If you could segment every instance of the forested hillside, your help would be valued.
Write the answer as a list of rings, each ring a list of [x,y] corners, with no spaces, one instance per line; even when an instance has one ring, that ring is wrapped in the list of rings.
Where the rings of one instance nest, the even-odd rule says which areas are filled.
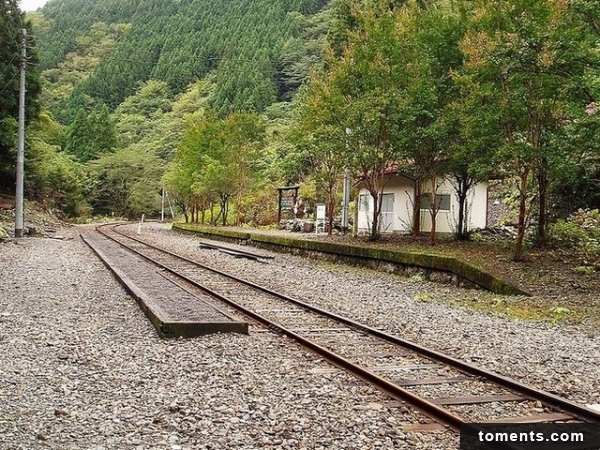
[[[391,167],[412,181],[413,197],[407,222],[413,235],[422,233],[421,216],[429,214],[431,243],[435,242],[438,196],[439,180],[449,180],[458,203],[457,238],[468,239],[469,191],[477,184],[491,179],[502,180],[509,216],[505,219],[516,231],[515,259],[521,259],[528,245],[568,244],[583,250],[586,260],[600,266],[600,248],[596,235],[585,234],[599,218],[600,187],[600,4],[595,0],[573,0],[568,2],[516,0],[331,0],[51,0],[38,12],[27,14],[33,36],[29,69],[31,106],[35,106],[36,69],[42,74],[41,114],[27,127],[27,193],[71,216],[120,215],[132,218],[159,212],[161,192],[165,187],[181,218],[212,223],[269,225],[277,219],[277,187],[299,183],[305,204],[327,203],[330,220],[338,214],[344,173],[368,190],[371,238],[380,237],[379,214]],[[5,64],[8,117],[0,119],[0,162],[7,171],[14,163],[15,114],[19,42],[16,30],[23,18],[13,16],[16,0],[4,20],[12,25],[1,60]]]
[[[33,14],[40,57],[40,66],[51,83],[59,83],[63,88],[55,92],[49,107],[56,117],[64,123],[72,121],[80,107],[103,103],[113,110],[142,84],[151,79],[165,81],[175,94],[183,92],[189,84],[201,79],[211,72],[216,75],[217,87],[211,105],[223,116],[234,110],[262,111],[275,101],[288,99],[306,75],[308,64],[297,66],[312,55],[306,54],[300,41],[301,16],[317,13],[326,4],[325,0],[183,0],[174,1],[153,0],[52,0],[38,13]],[[70,86],[65,86],[64,73],[70,63],[78,68],[79,75]]]
[[[161,190],[166,187],[178,213],[194,217],[222,206],[216,213],[225,223],[230,200],[236,202],[232,212],[240,221],[246,216],[259,223],[273,220],[275,186],[288,181],[288,173],[296,171],[296,167],[285,168],[292,145],[287,136],[292,117],[292,99],[311,71],[324,65],[331,11],[326,0],[186,0],[168,1],[146,0],[51,0],[41,9],[26,15],[40,60],[30,58],[29,75],[41,76],[42,92],[31,97],[41,105],[41,114],[27,129],[26,190],[29,196],[76,219],[100,214],[131,217],[158,212]],[[11,38],[11,52],[14,73],[18,73],[18,40]],[[15,163],[9,139],[5,151],[7,174]],[[215,138],[208,145],[202,134],[209,129]],[[14,175],[6,180],[7,189],[14,181]],[[10,98],[15,106],[18,100],[15,94]],[[182,168],[181,158],[190,162]],[[33,95],[35,84],[28,84]]]
[[[29,45],[32,41],[30,28],[23,19],[15,1],[5,1],[0,4],[0,191],[12,187],[12,183],[16,158],[17,135],[20,80],[20,55],[23,38],[22,29],[26,29],[29,36],[25,40]],[[40,89],[39,74],[35,71],[28,71],[26,78],[28,89],[26,95],[27,100],[25,112],[27,121],[34,119],[39,111],[39,105],[37,99]],[[35,51],[29,46],[29,60],[32,65],[36,62],[37,58]]]

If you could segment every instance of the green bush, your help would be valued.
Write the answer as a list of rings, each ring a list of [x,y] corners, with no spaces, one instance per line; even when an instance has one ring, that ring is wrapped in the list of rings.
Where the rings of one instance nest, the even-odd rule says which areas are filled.
[[[597,209],[592,210],[586,209],[580,209],[569,217],[568,221],[575,224],[581,228],[586,234],[589,238],[596,239],[600,239],[600,211]]]
[[[591,275],[596,272],[595,271],[594,267],[590,266],[580,266],[573,268],[573,272],[579,275]]]
[[[558,248],[576,248],[583,242],[587,241],[588,237],[584,229],[577,224],[569,221],[560,220],[549,228],[549,239],[552,245]]]
[[[549,228],[549,240],[552,246],[560,250],[569,250],[569,253],[573,255],[585,266],[600,268],[600,210],[580,209],[569,217],[566,221],[560,220]]]
[[[475,243],[482,243],[485,239],[483,235],[479,232],[472,232],[469,236],[469,240]]]

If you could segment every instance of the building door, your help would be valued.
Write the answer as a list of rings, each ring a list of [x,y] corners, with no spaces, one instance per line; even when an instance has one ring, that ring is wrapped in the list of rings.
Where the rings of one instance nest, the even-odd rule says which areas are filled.
[[[394,193],[386,193],[382,195],[382,203],[380,217],[380,232],[392,232],[393,230],[394,199]]]

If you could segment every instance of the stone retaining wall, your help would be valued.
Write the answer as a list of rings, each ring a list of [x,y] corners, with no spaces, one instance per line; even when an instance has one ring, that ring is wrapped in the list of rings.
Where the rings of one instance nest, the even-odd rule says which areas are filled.
[[[223,228],[203,227],[187,224],[174,224],[173,228],[180,231],[191,232],[211,239],[239,243],[244,243],[274,251],[285,252],[297,255],[335,262],[342,262],[406,276],[421,275],[432,282],[449,283],[463,287],[482,288],[498,294],[507,295],[530,295],[529,293],[510,283],[463,261],[452,257],[420,253],[414,253],[355,246],[313,240],[271,235],[267,233],[243,232]]]

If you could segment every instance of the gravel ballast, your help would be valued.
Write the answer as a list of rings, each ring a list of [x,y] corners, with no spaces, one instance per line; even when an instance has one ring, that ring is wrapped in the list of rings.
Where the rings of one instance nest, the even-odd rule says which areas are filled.
[[[313,370],[330,366],[284,338],[268,333],[214,335],[184,340],[161,340],[143,313],[80,239],[76,238],[76,228],[63,232],[73,240],[26,238],[0,245],[0,271],[2,278],[0,301],[0,449],[72,449],[171,449],[369,449],[373,448],[426,449],[458,448],[458,438],[450,433],[401,432],[401,425],[424,421],[423,417],[402,408],[385,408],[386,397],[341,372],[323,373]]]
[[[86,229],[71,228],[60,232],[73,240],[28,238],[0,245],[0,405],[0,449],[245,449],[264,448],[305,449],[458,449],[458,437],[449,433],[401,432],[401,425],[425,420],[407,409],[386,407],[387,398],[342,372],[317,370],[331,366],[284,338],[265,332],[242,335],[214,335],[184,340],[161,340],[142,312],[76,234]],[[192,256],[201,256],[256,282],[267,282],[281,291],[355,319],[554,392],[582,403],[600,403],[598,386],[600,350],[595,338],[572,327],[520,322],[448,307],[437,300],[449,295],[492,295],[391,276],[366,270],[330,265],[277,253],[267,265],[197,248],[198,239],[167,231],[161,224],[144,224],[142,237]]]
[[[575,326],[516,320],[450,306],[446,301],[455,297],[477,300],[486,297],[502,301],[519,302],[519,297],[503,296],[479,290],[464,289],[420,280],[418,276],[409,279],[370,270],[304,259],[285,254],[269,253],[277,258],[265,266],[255,262],[227,257],[217,252],[198,248],[199,239],[175,233],[156,223],[146,223],[143,230],[143,238],[158,244],[169,245],[174,250],[191,257],[202,257],[215,266],[225,269],[231,267],[238,276],[269,285],[274,289],[329,310],[461,359],[546,390],[582,404],[600,404],[600,346],[597,333],[590,333]],[[247,247],[228,244],[233,248],[247,249]]]

